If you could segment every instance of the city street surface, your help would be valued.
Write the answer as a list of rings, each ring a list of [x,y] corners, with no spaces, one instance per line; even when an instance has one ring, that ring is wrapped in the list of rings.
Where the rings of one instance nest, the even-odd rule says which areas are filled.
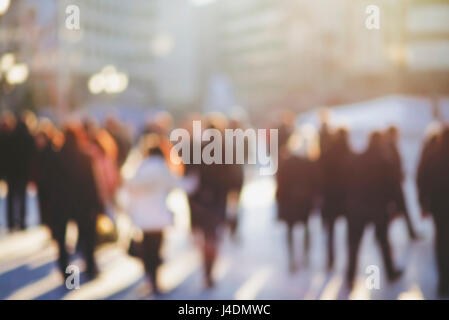
[[[296,234],[298,269],[293,275],[289,273],[284,239],[285,235],[284,226],[276,221],[272,198],[273,185],[270,180],[252,182],[246,190],[249,200],[248,208],[244,210],[239,241],[235,243],[226,235],[215,271],[218,280],[215,289],[205,290],[203,286],[199,252],[193,247],[193,239],[185,232],[167,232],[166,260],[160,271],[160,286],[168,292],[160,299],[365,299],[394,299],[398,298],[423,299],[435,298],[436,276],[432,239],[432,226],[430,221],[421,222],[419,229],[425,238],[417,243],[409,243],[403,221],[399,220],[392,225],[391,232],[396,261],[406,269],[402,280],[392,285],[386,284],[381,270],[381,289],[370,291],[365,285],[365,267],[375,264],[382,268],[379,251],[375,245],[372,229],[366,233],[361,251],[359,280],[354,291],[348,294],[342,286],[345,267],[345,221],[339,221],[337,232],[337,266],[335,272],[327,273],[325,267],[325,256],[324,235],[321,230],[319,217],[314,217],[311,222],[312,236],[312,247],[309,262],[302,254],[302,227],[298,226]],[[82,284],[80,290],[68,291],[62,286],[62,279],[56,267],[57,248],[49,238],[48,232],[43,227],[34,227],[27,231],[11,235],[3,235],[0,241],[0,299],[142,299],[151,298],[151,288],[144,279],[142,266],[139,261],[126,255],[126,250],[118,245],[106,245],[98,250],[97,257],[102,272],[96,281]],[[75,258],[74,263],[82,267]],[[270,195],[265,189],[270,188]]]
[[[233,241],[225,230],[219,258],[214,271],[217,281],[214,289],[204,289],[200,255],[194,244],[195,240],[188,231],[188,216],[184,196],[176,191],[169,202],[176,213],[176,227],[167,231],[164,251],[165,261],[160,271],[160,286],[165,293],[156,299],[436,299],[437,276],[434,253],[432,220],[421,218],[416,198],[414,175],[422,137],[411,136],[403,139],[401,146],[407,178],[405,185],[408,203],[414,223],[422,238],[414,243],[408,240],[404,219],[397,219],[390,227],[390,237],[396,262],[404,271],[403,277],[394,284],[387,284],[379,251],[372,228],[367,229],[360,252],[358,279],[353,291],[348,293],[343,284],[346,265],[346,223],[343,219],[338,222],[336,234],[336,269],[332,272],[326,272],[325,237],[318,213],[310,221],[312,240],[310,258],[304,256],[302,243],[303,227],[298,225],[295,231],[298,270],[290,274],[287,262],[286,237],[285,226],[276,220],[276,208],[274,199],[275,185],[272,179],[249,175],[242,197],[239,233],[237,241]],[[5,193],[3,189],[0,202],[0,299],[152,299],[151,286],[146,283],[141,263],[126,254],[126,241],[122,239],[116,244],[101,246],[96,255],[101,272],[98,278],[88,283],[81,275],[81,289],[69,291],[65,287],[56,265],[57,249],[47,230],[38,226],[36,195],[29,194],[29,223],[32,227],[24,232],[9,234],[5,231]],[[366,268],[371,265],[379,266],[381,273],[380,288],[370,290],[366,285]],[[127,230],[127,219],[123,215],[118,219],[121,229]],[[76,238],[76,230],[72,227],[68,235]],[[73,262],[83,268],[82,262],[75,256]]]

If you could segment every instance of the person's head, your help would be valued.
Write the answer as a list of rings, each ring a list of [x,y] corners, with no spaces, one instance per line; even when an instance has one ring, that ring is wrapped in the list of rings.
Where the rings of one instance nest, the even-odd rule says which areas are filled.
[[[49,139],[47,135],[42,131],[38,131],[35,136],[35,141],[37,149],[40,150],[44,149],[48,144],[50,140]]]
[[[348,140],[349,132],[348,134],[348,129],[345,127],[341,127],[337,130],[336,134],[336,138],[338,142],[347,142]]]
[[[207,115],[207,121],[208,123],[207,128],[212,129],[216,129],[220,131],[220,132],[224,132],[224,131],[229,125],[227,117],[223,114],[218,112],[214,112]]]
[[[104,155],[111,159],[116,160],[118,155],[118,148],[116,143],[114,139],[106,130],[102,129],[98,130],[95,136],[93,141],[100,149]]]
[[[3,111],[0,117],[0,125],[1,129],[9,132],[13,130],[16,125],[16,119],[15,114],[7,110],[5,111]]]
[[[99,129],[99,125],[97,121],[94,118],[90,117],[85,117],[83,120],[83,124],[84,130],[86,134],[88,139],[93,141],[95,138]]]
[[[162,111],[157,114],[154,121],[158,128],[160,128],[161,132],[159,133],[163,134],[167,134],[173,128],[174,122],[173,118],[170,113],[166,112],[167,111]]]
[[[40,119],[38,124],[37,131],[40,132],[44,133],[47,137],[52,138],[53,135],[55,134],[56,128],[52,121],[47,118],[43,118],[41,119]]]
[[[287,146],[288,153],[294,154],[308,159],[313,161],[317,160],[320,156],[319,135],[315,127],[309,124],[303,125],[297,130],[292,134],[288,141]]]
[[[146,158],[150,158],[159,157],[164,158],[164,154],[162,144],[162,140],[160,136],[156,134],[149,134],[143,138],[143,153]]]
[[[294,112],[290,110],[286,109],[281,112],[280,117],[281,125],[282,125],[288,128],[292,128],[294,126],[295,118],[296,118]]]
[[[399,138],[399,129],[395,126],[390,126],[386,131],[386,135],[387,139],[393,142],[397,142]]]
[[[323,125],[328,125],[329,121],[330,121],[331,115],[332,114],[331,110],[327,108],[324,108],[319,111],[319,116],[320,120]]]
[[[104,123],[104,127],[108,130],[114,131],[120,128],[121,127],[121,123],[120,122],[115,116],[111,115],[109,115],[106,119]]]
[[[373,131],[375,132],[371,133],[369,140],[369,149],[380,149],[382,146],[382,134],[378,131]]]
[[[37,128],[38,124],[38,121],[36,116],[33,112],[29,110],[26,110],[22,112],[21,117],[20,117],[22,122],[27,126],[28,130],[33,131]]]
[[[66,123],[63,128],[63,132],[65,140],[64,143],[64,147],[69,148],[79,148],[85,145],[87,139],[85,130],[81,123],[75,122],[69,122],[71,123]]]
[[[441,141],[444,148],[448,148],[449,146],[449,126],[445,125],[441,133]]]
[[[435,138],[439,136],[443,128],[443,127],[442,123],[438,121],[433,121],[435,122],[430,123],[426,129],[425,136],[427,141],[428,140]]]
[[[46,147],[51,141],[55,135],[56,129],[52,122],[48,119],[47,118],[43,118],[39,120],[35,136],[35,139],[37,148],[41,150],[42,149]]]

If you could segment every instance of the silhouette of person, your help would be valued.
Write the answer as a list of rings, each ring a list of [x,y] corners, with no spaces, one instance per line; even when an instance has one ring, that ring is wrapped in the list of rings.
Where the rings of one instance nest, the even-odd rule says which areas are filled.
[[[143,261],[146,272],[152,284],[155,294],[159,293],[159,288],[157,282],[157,272],[158,268],[162,262],[162,258],[160,252],[163,241],[163,233],[164,229],[173,224],[173,217],[166,205],[166,198],[171,190],[178,187],[190,191],[196,187],[196,182],[190,177],[182,180],[175,177],[169,169],[162,149],[160,139],[154,133],[145,138],[145,154],[146,158],[140,166],[134,178],[129,181],[126,185],[132,199],[129,208],[129,212],[134,225],[143,231],[143,235],[142,248],[138,254]]]
[[[431,213],[433,217],[435,226],[435,247],[439,278],[438,291],[441,297],[449,297],[449,200],[447,196],[449,189],[449,168],[447,164],[449,163],[449,128],[446,126],[440,136],[431,136],[424,145],[418,170],[418,188],[420,203],[424,211]]]
[[[105,128],[115,141],[117,145],[118,150],[117,159],[117,166],[120,170],[122,168],[127,159],[132,147],[132,138],[125,125],[124,125],[117,119],[113,117],[109,117],[105,123]]]
[[[86,138],[85,133],[81,125],[71,124],[64,129],[65,138],[65,142],[58,156],[57,165],[55,169],[54,193],[52,192],[54,204],[54,214],[52,221],[53,228],[52,233],[58,244],[59,252],[58,264],[62,273],[67,277],[66,270],[69,263],[69,255],[66,248],[66,238],[67,224],[69,220],[73,220],[78,226],[78,246],[86,261],[87,268],[86,272],[90,278],[94,278],[97,274],[98,270],[94,257],[94,251],[96,243],[96,223],[98,213],[104,212],[98,193],[96,183],[94,176],[92,160],[85,151]]]
[[[334,233],[335,223],[338,218],[346,214],[347,208],[347,196],[348,188],[346,184],[347,178],[348,162],[351,156],[351,152],[348,139],[348,133],[346,129],[341,128],[332,137],[324,138],[329,140],[324,145],[325,151],[321,159],[322,175],[322,203],[321,212],[324,224],[328,232],[327,238],[328,260],[328,270],[332,269],[334,265]]]
[[[404,175],[401,158],[398,145],[399,133],[396,127],[392,126],[384,133],[384,140],[386,148],[386,154],[392,167],[392,171],[394,175],[396,183],[392,197],[395,201],[390,204],[392,204],[391,211],[392,217],[394,217],[398,214],[402,214],[405,219],[409,235],[412,240],[419,239],[411,221],[410,215],[407,209],[405,198],[402,186],[404,179]]]
[[[214,287],[214,280],[212,276],[213,267],[218,254],[218,248],[220,241],[223,227],[226,221],[227,199],[233,180],[233,167],[229,165],[213,163],[208,165],[202,161],[200,165],[187,165],[187,173],[194,172],[198,177],[198,187],[189,197],[189,203],[191,210],[191,220],[192,228],[201,238],[201,248],[203,255],[204,271],[206,287]],[[216,123],[222,120],[216,119],[215,124],[211,122],[209,129],[221,129],[227,126]],[[207,147],[207,142],[201,145],[202,148]],[[223,162],[225,153],[223,149]],[[221,146],[225,146],[224,140]]]
[[[6,179],[10,161],[11,159],[11,151],[10,153],[11,145],[11,135],[16,124],[16,120],[14,114],[7,112],[1,113],[0,122],[0,154],[1,152],[0,161],[0,180]]]
[[[311,160],[305,156],[289,154],[281,158],[279,169],[276,177],[277,181],[277,191],[276,195],[278,210],[278,218],[287,224],[287,241],[289,265],[292,273],[296,268],[294,253],[294,244],[293,233],[294,227],[297,223],[301,223],[305,226],[304,245],[304,250],[306,254],[309,252],[310,240],[308,221],[310,215],[314,207],[317,194],[318,194],[319,172],[319,167],[317,162]]]
[[[390,219],[387,208],[391,200],[392,191],[395,186],[395,178],[390,164],[385,154],[381,135],[378,131],[371,135],[369,145],[366,151],[359,155],[354,155],[349,163],[351,170],[351,174],[347,176],[349,183],[347,219],[348,223],[348,242],[349,254],[348,258],[347,283],[349,287],[353,286],[357,268],[357,261],[358,253],[363,234],[366,227],[369,223],[374,223],[375,227],[375,236],[380,247],[387,274],[389,281],[393,281],[399,278],[402,273],[394,265],[390,244],[388,238],[388,228]]]
[[[33,172],[34,180],[38,189],[38,197],[41,223],[48,226],[52,229],[52,218],[55,213],[52,212],[53,208],[53,198],[52,193],[54,192],[55,184],[54,168],[57,166],[58,153],[60,146],[56,145],[58,132],[51,122],[45,120],[41,122],[40,129],[35,136],[36,146],[36,152],[34,162],[34,168]]]
[[[9,136],[9,147],[8,154],[9,160],[7,165],[6,176],[8,187],[8,196],[7,200],[8,210],[8,226],[11,231],[17,227],[23,230],[26,228],[26,191],[29,180],[30,182],[31,167],[31,163],[35,150],[35,146],[33,137],[30,132],[23,116],[19,121]]]

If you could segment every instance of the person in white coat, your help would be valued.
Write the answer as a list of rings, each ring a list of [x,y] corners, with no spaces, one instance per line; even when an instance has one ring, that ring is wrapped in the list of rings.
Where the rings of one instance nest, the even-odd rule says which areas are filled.
[[[173,175],[168,166],[158,140],[153,137],[151,145],[147,150],[145,159],[140,166],[134,178],[129,181],[126,186],[130,197],[129,213],[133,224],[143,232],[143,240],[140,246],[139,256],[143,261],[147,275],[152,283],[154,292],[159,293],[156,278],[157,270],[162,262],[160,254],[160,250],[163,240],[163,230],[174,222],[172,214],[166,205],[166,199],[171,190],[177,188],[181,188],[188,192],[193,191],[196,187],[196,181],[195,177],[178,178]]]

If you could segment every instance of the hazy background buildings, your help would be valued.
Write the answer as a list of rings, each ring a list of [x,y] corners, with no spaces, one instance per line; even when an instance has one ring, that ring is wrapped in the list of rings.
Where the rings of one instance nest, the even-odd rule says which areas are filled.
[[[408,0],[404,1],[368,0],[136,0],[130,2],[115,0],[14,0],[5,14],[0,17],[0,55],[11,52],[30,67],[30,77],[26,83],[4,93],[2,109],[18,101],[37,109],[47,109],[64,113],[78,107],[113,106],[138,106],[144,108],[165,108],[181,113],[196,110],[218,110],[230,113],[244,109],[255,116],[266,110],[271,112],[284,108],[303,110],[320,105],[330,105],[360,100],[392,93],[422,94],[436,96],[449,90],[449,0]],[[128,75],[129,84],[120,94],[91,94],[88,85],[89,79],[108,65]],[[73,3],[81,9],[81,28],[78,32],[65,28],[66,8]],[[369,30],[365,27],[366,9],[370,4],[380,7],[380,30]]]

